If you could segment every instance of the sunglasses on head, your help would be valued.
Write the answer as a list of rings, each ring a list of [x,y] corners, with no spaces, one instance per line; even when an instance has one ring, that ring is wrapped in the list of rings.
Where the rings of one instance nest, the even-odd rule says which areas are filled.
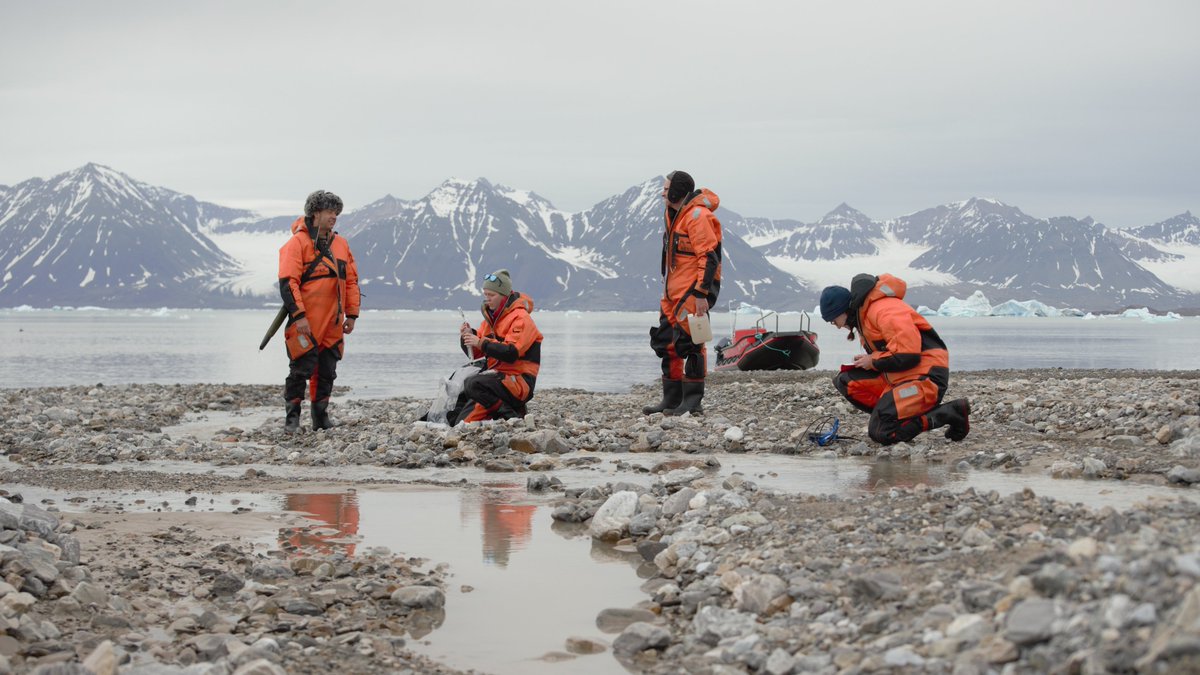
[[[494,274],[489,273],[483,276],[483,280],[487,281],[499,283],[498,277]]]

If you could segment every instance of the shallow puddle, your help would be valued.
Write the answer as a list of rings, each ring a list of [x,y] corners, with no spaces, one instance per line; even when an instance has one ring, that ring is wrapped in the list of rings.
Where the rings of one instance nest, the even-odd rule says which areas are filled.
[[[640,557],[591,540],[584,531],[554,525],[550,517],[551,507],[546,499],[530,499],[522,483],[490,484],[476,491],[435,488],[393,491],[360,491],[337,506],[325,504],[335,516],[326,522],[354,537],[360,547],[382,546],[439,563],[448,563],[451,574],[447,589],[444,624],[409,644],[412,648],[451,666],[500,674],[539,673],[624,673],[610,652],[558,661],[545,655],[566,656],[566,639],[579,636],[608,644],[614,636],[602,634],[595,624],[598,613],[607,608],[628,608],[645,599],[636,570]],[[315,499],[332,495],[309,495]]]

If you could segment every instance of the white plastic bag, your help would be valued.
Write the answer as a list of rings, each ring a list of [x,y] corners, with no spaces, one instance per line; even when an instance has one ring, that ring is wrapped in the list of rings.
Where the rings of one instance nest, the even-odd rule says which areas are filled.
[[[447,424],[447,414],[455,408],[463,389],[466,378],[481,371],[483,360],[476,360],[459,367],[441,382],[439,391],[433,400],[425,419],[429,422]]]

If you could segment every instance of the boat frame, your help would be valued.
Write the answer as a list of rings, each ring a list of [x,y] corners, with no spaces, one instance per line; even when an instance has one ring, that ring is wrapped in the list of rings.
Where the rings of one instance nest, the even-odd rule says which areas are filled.
[[[717,371],[742,370],[803,370],[815,367],[819,359],[819,350],[816,333],[811,331],[811,316],[806,312],[801,312],[801,327],[799,331],[779,332],[779,315],[772,310],[761,314],[754,327],[740,330],[736,328],[736,313],[731,337],[724,338],[715,345]],[[765,329],[766,320],[772,316],[775,320],[775,331]]]

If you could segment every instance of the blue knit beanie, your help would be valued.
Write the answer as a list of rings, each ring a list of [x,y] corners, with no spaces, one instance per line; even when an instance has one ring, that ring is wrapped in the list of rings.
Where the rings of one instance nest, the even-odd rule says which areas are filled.
[[[832,321],[842,314],[849,311],[851,295],[847,288],[839,286],[830,286],[823,289],[820,298],[820,310],[823,320],[827,322]]]

